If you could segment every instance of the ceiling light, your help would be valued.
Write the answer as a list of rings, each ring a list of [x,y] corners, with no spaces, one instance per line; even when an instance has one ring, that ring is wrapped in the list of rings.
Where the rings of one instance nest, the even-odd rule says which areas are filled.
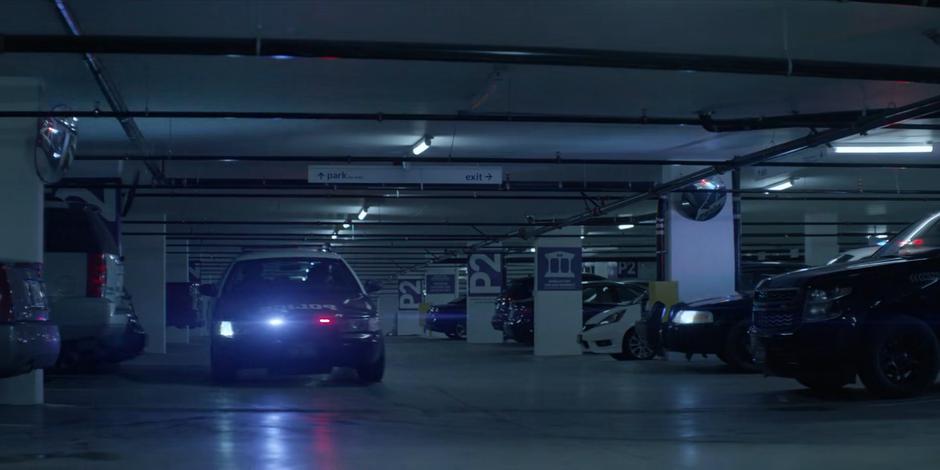
[[[765,189],[772,191],[781,191],[789,189],[794,186],[793,181],[789,179],[783,181],[770,186]]]
[[[365,219],[368,214],[368,208],[367,206],[363,206],[359,212],[357,218],[361,221]]]
[[[633,224],[621,224],[617,226],[618,230],[627,230],[632,229],[636,226]]]
[[[536,248],[532,247],[534,248],[529,248],[528,252],[534,253],[536,252]]]
[[[933,150],[933,144],[922,144],[908,145],[901,144],[897,145],[836,145],[834,148],[835,153],[840,154],[887,154],[910,153],[931,153]]]
[[[331,236],[331,239],[334,240],[338,239],[338,233],[334,232]]]
[[[585,235],[582,235],[581,234],[580,239],[583,240],[585,239]]]
[[[351,225],[351,217],[347,216],[345,220],[342,224],[342,228],[345,229],[349,229]]]
[[[889,235],[887,234],[879,234],[875,235],[875,238],[880,239],[888,239],[889,237]]]
[[[413,155],[417,156],[423,153],[430,148],[432,140],[432,136],[425,136],[420,139],[412,148]]]

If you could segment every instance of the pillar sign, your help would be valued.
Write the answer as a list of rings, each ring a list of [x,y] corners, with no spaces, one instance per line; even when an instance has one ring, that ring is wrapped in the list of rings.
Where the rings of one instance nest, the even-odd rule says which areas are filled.
[[[503,255],[500,253],[474,253],[469,256],[468,261],[468,296],[486,296],[493,297],[498,296],[501,292],[503,284],[503,274],[502,269]]]
[[[502,332],[492,329],[491,321],[495,312],[495,301],[502,292],[503,284],[503,254],[496,252],[480,252],[470,254],[468,258],[467,335],[467,341],[471,343],[499,343],[503,341]]]
[[[422,283],[423,279],[419,277],[398,278],[398,308],[396,312],[396,332],[400,335],[413,335],[421,333],[421,328],[419,311],[419,307],[422,301]]]
[[[448,272],[446,273],[428,273],[425,278],[425,284],[428,296],[444,294],[456,295],[457,287],[457,277],[455,272]]]
[[[398,281],[399,310],[413,311],[417,311],[421,302],[421,284],[422,280],[419,278],[400,278]]]
[[[581,291],[581,248],[553,247],[539,247],[537,251],[538,263],[538,291]]]

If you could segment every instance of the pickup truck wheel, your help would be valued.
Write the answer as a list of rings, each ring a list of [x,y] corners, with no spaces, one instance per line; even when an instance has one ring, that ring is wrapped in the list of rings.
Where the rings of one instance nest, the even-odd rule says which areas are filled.
[[[718,354],[719,358],[737,371],[748,372],[757,372],[759,369],[754,359],[750,349],[750,339],[748,334],[748,330],[750,326],[750,320],[741,320],[730,328],[728,336],[722,353]]]
[[[357,371],[360,381],[364,383],[369,384],[381,382],[384,376],[385,366],[385,355],[384,351],[376,361],[357,367]]]
[[[210,360],[210,373],[213,382],[222,384],[234,382],[236,380],[238,368],[233,361],[215,357],[213,356]]]
[[[922,321],[910,316],[903,315],[881,324],[871,331],[863,345],[863,356],[858,373],[866,388],[875,395],[882,398],[897,398],[914,396],[925,392],[936,380],[940,366],[938,341],[930,327]]]

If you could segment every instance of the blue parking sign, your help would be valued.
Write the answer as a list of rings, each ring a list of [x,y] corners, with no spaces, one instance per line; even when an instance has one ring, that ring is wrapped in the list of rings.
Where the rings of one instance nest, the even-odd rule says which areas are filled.
[[[537,278],[537,289],[541,291],[581,291],[582,251],[580,247],[538,247],[536,252]]]

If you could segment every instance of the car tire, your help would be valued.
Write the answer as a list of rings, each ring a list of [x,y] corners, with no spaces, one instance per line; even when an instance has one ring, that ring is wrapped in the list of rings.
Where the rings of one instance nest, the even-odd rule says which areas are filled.
[[[758,372],[759,368],[754,359],[750,351],[750,340],[748,332],[750,325],[750,320],[742,320],[733,325],[729,330],[728,336],[725,341],[724,350],[718,355],[721,360],[737,371],[744,372]]]
[[[458,323],[455,327],[454,334],[453,338],[462,340],[466,339],[467,335],[466,326],[463,324]]]
[[[807,374],[797,375],[795,378],[801,385],[815,392],[822,393],[832,393],[842,389],[847,384],[840,374],[832,374],[818,373],[816,374]]]
[[[212,381],[221,384],[231,383],[235,381],[237,377],[238,367],[231,361],[213,357],[210,361],[210,369]]]
[[[385,354],[383,352],[378,359],[370,363],[357,367],[357,371],[360,381],[366,384],[380,383],[383,380],[385,368]]]
[[[635,328],[630,328],[624,335],[622,342],[622,353],[616,354],[610,354],[613,358],[619,361],[638,360],[650,360],[655,356],[655,352],[639,338]]]
[[[859,375],[862,382],[869,391],[880,398],[898,398],[909,397],[921,394],[928,390],[935,382],[940,364],[938,341],[930,327],[919,319],[907,315],[903,315],[885,322],[881,322],[867,334],[862,347],[863,356],[859,369]]]

